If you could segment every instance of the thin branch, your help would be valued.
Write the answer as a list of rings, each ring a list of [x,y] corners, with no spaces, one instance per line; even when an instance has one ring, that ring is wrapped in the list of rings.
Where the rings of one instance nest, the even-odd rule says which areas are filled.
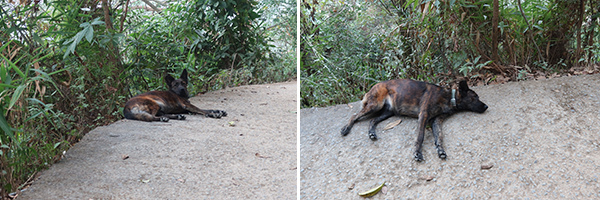
[[[388,8],[382,0],[379,0],[380,3],[390,15],[394,15],[393,14]]]
[[[110,16],[110,8],[108,3],[107,0],[102,0],[102,5],[104,13],[104,19],[107,29],[114,30],[112,22]]]
[[[150,2],[149,0],[141,0],[144,2],[153,9],[159,13],[161,13],[161,10]]]
[[[518,5],[519,9],[520,12],[522,16],[525,20],[526,23],[528,27],[530,38],[532,42],[535,46],[538,52],[538,59],[541,60],[542,60],[541,52],[537,44],[534,40],[533,35],[533,31],[531,26],[528,21],[528,20],[525,15],[521,5],[521,0],[517,0]]]
[[[127,0],[125,7],[124,13],[120,21],[120,31],[122,34],[123,30],[123,26],[125,25],[123,25],[126,18],[128,12],[129,4],[130,0]]]
[[[162,2],[158,0],[153,0],[154,2],[160,6],[164,6],[163,7],[165,6],[164,2]]]
[[[147,11],[158,11],[156,10],[155,10],[152,8],[145,5],[141,6],[133,6],[128,9],[133,10],[143,9]]]

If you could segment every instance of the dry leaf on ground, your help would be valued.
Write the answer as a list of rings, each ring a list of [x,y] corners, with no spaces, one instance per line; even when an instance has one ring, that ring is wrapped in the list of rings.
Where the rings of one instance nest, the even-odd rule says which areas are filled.
[[[402,122],[402,119],[399,119],[386,125],[384,129],[382,130],[388,130],[393,128],[398,125]]]
[[[270,158],[270,156],[265,156],[258,153],[255,153],[255,157],[256,156],[260,158]]]

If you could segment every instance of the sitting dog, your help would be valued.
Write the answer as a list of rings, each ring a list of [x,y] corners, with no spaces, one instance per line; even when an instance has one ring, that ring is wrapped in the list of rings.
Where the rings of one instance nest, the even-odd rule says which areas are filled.
[[[366,93],[362,101],[362,109],[359,113],[352,116],[347,125],[344,126],[341,131],[342,136],[346,136],[352,128],[354,123],[367,117],[377,116],[370,123],[369,135],[370,139],[375,140],[377,139],[375,132],[377,124],[385,120],[394,115],[399,116],[401,115],[418,118],[417,140],[415,146],[414,157],[416,161],[423,161],[423,156],[421,151],[424,134],[427,124],[431,124],[436,147],[438,154],[441,159],[445,159],[447,156],[442,146],[441,122],[443,118],[459,111],[473,111],[479,113],[485,112],[488,106],[479,100],[478,95],[472,90],[468,86],[466,81],[459,81],[458,90],[445,88],[424,82],[404,79],[397,79],[379,83],[373,86],[368,93]]]
[[[160,121],[167,122],[171,119],[185,120],[185,116],[180,114],[199,114],[213,118],[220,118],[227,115],[226,111],[216,110],[206,110],[200,109],[190,103],[187,88],[188,80],[187,75],[187,71],[184,69],[179,79],[175,79],[169,75],[164,78],[169,88],[169,91],[152,91],[135,96],[126,102],[123,112],[124,116],[128,119],[146,121],[150,122],[155,121]]]

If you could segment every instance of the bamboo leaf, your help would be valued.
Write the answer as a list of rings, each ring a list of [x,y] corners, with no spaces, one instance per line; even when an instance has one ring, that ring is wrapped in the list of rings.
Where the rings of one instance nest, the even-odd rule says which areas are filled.
[[[91,25],[102,25],[106,23],[104,21],[100,21],[100,17],[96,18],[91,22]]]
[[[84,29],[85,33],[86,40],[90,43],[92,42],[93,36],[93,31],[94,31],[92,26],[89,26]]]
[[[548,8],[544,7],[545,6],[536,5],[536,9],[537,8],[543,11],[548,11]]]
[[[0,129],[12,139],[14,139],[14,136],[11,128],[4,116],[5,115],[4,111],[0,108],[1,112],[2,111],[4,112],[0,113]],[[0,143],[6,144],[6,142],[2,141],[0,141]]]
[[[2,80],[4,84],[12,86],[12,85],[9,84],[12,82],[12,77],[10,75],[6,66],[2,65],[1,67],[0,65],[0,80]]]
[[[15,62],[12,62],[2,54],[0,54],[1,57],[6,60],[10,67],[14,69],[17,73],[20,76],[24,78],[25,76],[25,74],[13,63]]]
[[[0,88],[15,88],[17,87],[12,85],[1,83],[0,83]]]
[[[16,102],[21,96],[24,90],[28,84],[22,84],[24,85],[19,85],[15,90],[12,97],[7,110],[9,110],[13,107]]]
[[[55,143],[53,148],[55,149],[63,142],[57,142],[59,143]]]
[[[78,26],[82,28],[90,26],[90,23],[88,22],[86,22],[81,24]]]

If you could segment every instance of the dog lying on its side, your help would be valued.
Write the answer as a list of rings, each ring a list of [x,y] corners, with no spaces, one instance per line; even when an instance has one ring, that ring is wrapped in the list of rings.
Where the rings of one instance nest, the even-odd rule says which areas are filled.
[[[199,114],[213,118],[220,118],[227,115],[226,111],[218,110],[206,110],[200,109],[190,103],[187,88],[188,79],[187,76],[187,71],[184,69],[179,79],[174,79],[171,75],[166,75],[165,80],[169,88],[169,91],[152,91],[135,96],[125,103],[123,113],[126,119],[138,120],[151,122],[154,121],[160,121],[167,122],[171,119],[185,120],[185,116],[181,114]]]
[[[421,150],[425,129],[427,124],[431,124],[436,147],[438,154],[441,159],[445,159],[447,156],[442,146],[442,140],[441,125],[443,118],[459,111],[471,111],[479,113],[485,112],[488,106],[479,100],[478,95],[472,90],[468,86],[466,81],[459,81],[458,90],[445,88],[424,82],[405,79],[398,79],[382,82],[377,84],[372,87],[369,92],[364,95],[362,102],[363,106],[361,111],[351,117],[347,125],[344,126],[341,131],[342,136],[346,136],[352,128],[354,123],[367,117],[375,117],[370,123],[369,136],[372,140],[376,140],[377,136],[375,132],[377,124],[395,115],[397,116],[401,115],[418,118],[417,140],[415,146],[414,157],[416,161],[424,161]]]

